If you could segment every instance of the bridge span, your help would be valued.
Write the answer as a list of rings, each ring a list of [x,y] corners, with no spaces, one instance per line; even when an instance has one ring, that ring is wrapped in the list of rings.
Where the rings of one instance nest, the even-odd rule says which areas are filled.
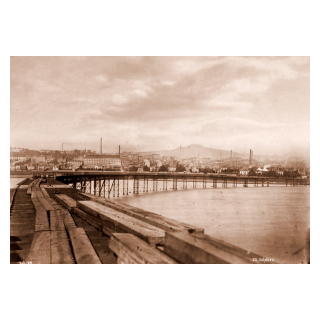
[[[132,184],[133,194],[151,191],[155,192],[159,190],[168,191],[168,182],[172,183],[172,190],[178,190],[178,183],[182,185],[181,189],[187,189],[191,185],[194,189],[199,187],[199,183],[202,188],[217,188],[219,183],[223,188],[240,186],[247,187],[252,184],[255,187],[267,187],[271,184],[290,186],[295,186],[310,185],[310,179],[290,178],[273,178],[258,176],[239,176],[228,174],[210,174],[178,173],[156,172],[144,172],[88,171],[78,171],[62,170],[56,171],[53,170],[49,171],[34,171],[33,178],[49,176],[84,193],[88,193],[105,198],[115,197],[119,197],[121,191],[124,196],[129,194],[129,184]],[[122,181],[122,191],[120,185],[120,181]]]

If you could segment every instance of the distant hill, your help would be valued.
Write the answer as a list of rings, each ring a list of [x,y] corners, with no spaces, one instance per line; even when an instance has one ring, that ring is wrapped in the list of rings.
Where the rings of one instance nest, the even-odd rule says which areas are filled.
[[[220,159],[221,155],[221,159],[230,158],[231,150],[228,151],[226,150],[207,148],[197,144],[192,144],[185,147],[181,147],[181,157],[184,158],[198,157],[203,158],[207,158]],[[140,154],[160,154],[160,156],[165,156],[172,157],[170,156],[180,157],[180,148],[172,150],[167,150],[147,152],[143,152]],[[249,150],[248,153],[237,153],[233,152],[231,157],[236,157],[244,159],[249,159]]]

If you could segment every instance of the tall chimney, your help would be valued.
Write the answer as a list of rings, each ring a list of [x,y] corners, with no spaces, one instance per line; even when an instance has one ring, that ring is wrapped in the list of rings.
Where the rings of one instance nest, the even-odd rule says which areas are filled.
[[[253,164],[253,149],[251,152],[251,161]]]
[[[102,137],[100,140],[100,154],[102,154]]]
[[[120,144],[119,146],[119,158],[120,156]]]
[[[249,163],[250,166],[251,164],[251,148],[250,150]]]
[[[230,160],[232,160],[232,149],[231,152]]]

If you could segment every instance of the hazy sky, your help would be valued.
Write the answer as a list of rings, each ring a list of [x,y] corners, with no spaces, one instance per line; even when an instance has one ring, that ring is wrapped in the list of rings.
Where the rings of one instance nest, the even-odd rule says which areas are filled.
[[[119,144],[123,151],[146,151],[171,149],[195,143],[208,147],[243,152],[253,148],[255,154],[288,154],[293,156],[310,151],[310,57],[88,57],[11,57],[11,111],[10,126],[12,147],[23,147],[31,149],[61,149],[61,144],[66,142],[64,149],[85,148],[99,150],[100,138],[103,138],[103,152],[117,152]]]

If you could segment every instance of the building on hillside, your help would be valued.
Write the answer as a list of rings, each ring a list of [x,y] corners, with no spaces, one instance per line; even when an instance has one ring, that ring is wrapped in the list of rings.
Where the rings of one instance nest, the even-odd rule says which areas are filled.
[[[84,161],[82,160],[75,159],[71,161],[68,161],[67,163],[68,165],[74,167],[79,167],[83,165],[84,163]]]
[[[37,157],[33,157],[32,160],[33,162],[37,163],[46,162],[46,157],[44,156],[35,156]]]
[[[157,167],[158,167],[158,168],[162,166],[162,162],[160,160],[156,160],[155,162]]]
[[[10,160],[14,160],[12,161],[19,160],[26,160],[28,158],[28,154],[24,152],[10,152]]]
[[[240,169],[239,174],[243,176],[248,176],[249,172],[249,170],[247,169]]]
[[[151,157],[151,159],[156,160],[160,160],[160,154],[152,154]]]
[[[90,166],[109,167],[121,167],[122,161],[121,163],[121,158],[117,155],[88,155],[83,158],[83,165],[86,167]]]
[[[175,172],[176,170],[176,168],[174,167],[169,167],[168,170],[168,172]]]
[[[146,159],[144,159],[144,166],[150,167],[150,161]]]

